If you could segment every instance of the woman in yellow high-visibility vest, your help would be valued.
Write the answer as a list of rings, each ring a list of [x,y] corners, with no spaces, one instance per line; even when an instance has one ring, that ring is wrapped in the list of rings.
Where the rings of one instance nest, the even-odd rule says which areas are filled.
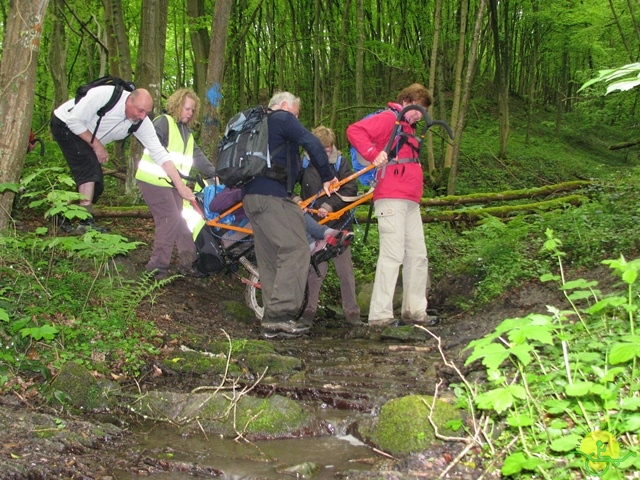
[[[196,250],[191,231],[182,215],[183,201],[164,171],[153,162],[145,148],[136,173],[136,180],[145,202],[153,216],[155,228],[154,244],[151,256],[146,266],[147,271],[154,272],[157,279],[167,278],[174,246],[178,253],[178,273],[190,276],[203,276],[192,267],[196,257]],[[167,113],[156,117],[153,123],[160,142],[169,152],[178,171],[187,177],[193,167],[200,171],[205,177],[215,176],[215,169],[199,147],[195,143],[190,127],[198,119],[199,99],[193,90],[184,88],[176,91],[169,97],[166,107]]]

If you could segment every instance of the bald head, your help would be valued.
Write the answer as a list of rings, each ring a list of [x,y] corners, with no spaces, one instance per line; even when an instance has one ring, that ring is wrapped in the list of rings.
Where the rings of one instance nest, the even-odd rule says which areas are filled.
[[[152,112],[153,108],[153,99],[149,91],[142,88],[134,90],[127,99],[125,105],[125,115],[128,120],[135,124],[140,122]]]

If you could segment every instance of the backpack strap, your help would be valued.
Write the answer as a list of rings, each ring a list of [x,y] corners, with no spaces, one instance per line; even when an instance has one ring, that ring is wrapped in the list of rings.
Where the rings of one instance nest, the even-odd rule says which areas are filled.
[[[98,119],[95,130],[92,135],[90,143],[93,143],[102,119],[106,114],[109,111],[117,104],[121,97],[123,92],[124,88],[122,84],[117,81],[114,86],[114,90],[111,97],[106,104],[97,111]],[[141,121],[137,124],[133,125],[129,130],[129,134],[130,134],[137,130]],[[137,128],[133,129],[134,125]]]

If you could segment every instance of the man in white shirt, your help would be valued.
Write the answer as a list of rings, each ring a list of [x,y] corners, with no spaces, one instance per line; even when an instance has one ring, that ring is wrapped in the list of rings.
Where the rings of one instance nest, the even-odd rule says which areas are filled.
[[[108,153],[105,146],[113,141],[124,139],[129,135],[132,125],[140,124],[133,134],[150,153],[152,160],[162,167],[172,181],[180,196],[189,201],[196,199],[193,192],[183,183],[169,153],[161,144],[157,136],[152,121],[147,117],[153,108],[153,99],[146,89],[136,89],[132,92],[124,91],[116,104],[101,118],[97,113],[112,97],[115,87],[108,85],[91,88],[76,104],[74,99],[70,99],[55,110],[51,119],[51,131],[71,170],[79,193],[84,197],[79,204],[93,214],[93,205],[104,191],[104,180],[101,164],[108,162]],[[96,226],[91,218],[89,226]]]

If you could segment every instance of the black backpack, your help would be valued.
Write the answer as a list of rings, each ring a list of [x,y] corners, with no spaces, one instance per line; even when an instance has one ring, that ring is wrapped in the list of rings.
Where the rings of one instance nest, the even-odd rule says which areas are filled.
[[[225,268],[226,264],[225,260],[222,254],[222,248],[219,237],[215,236],[209,227],[205,225],[201,229],[196,237],[195,241],[197,256],[193,266],[196,270],[203,274],[210,275],[216,274]]]
[[[269,152],[268,142],[269,138],[268,125],[268,118],[272,111],[263,106],[257,106],[241,111],[228,121],[224,136],[218,144],[218,156],[216,168],[216,173],[222,183],[228,187],[237,188],[244,186],[257,176],[265,176],[281,182],[287,183],[289,166],[271,165],[271,157],[287,145],[289,143],[284,143],[273,152]]]
[[[124,80],[118,77],[109,76],[105,76],[80,86],[76,90],[75,101],[76,105],[87,93],[90,89],[100,86],[114,86],[114,91],[111,97],[107,103],[96,112],[99,118],[91,139],[91,143],[93,142],[101,121],[105,114],[113,108],[119,101],[124,91],[132,92],[136,87],[132,82]],[[129,136],[138,129],[142,122],[138,122],[137,124],[133,124],[128,131]]]

